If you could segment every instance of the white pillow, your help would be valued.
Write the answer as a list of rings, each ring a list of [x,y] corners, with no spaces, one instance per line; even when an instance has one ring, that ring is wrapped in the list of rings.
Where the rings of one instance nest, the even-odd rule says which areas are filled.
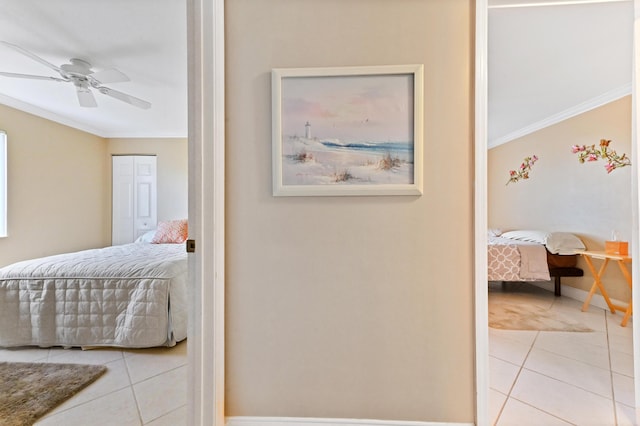
[[[579,250],[584,250],[587,248],[580,239],[576,235],[565,232],[553,232],[548,237],[546,241],[546,246],[550,253],[563,255],[572,254]]]
[[[579,250],[583,250],[586,248],[582,241],[574,234],[566,232],[548,232],[536,230],[517,230],[515,231],[504,232],[501,236],[505,238],[521,241],[532,242],[545,245],[548,251],[553,254],[567,255],[572,254]]]
[[[156,231],[155,228],[154,230],[148,231],[138,237],[135,241],[135,243],[151,243],[151,242],[155,235]]]
[[[504,238],[512,239],[514,240],[532,242],[540,244],[545,244],[549,233],[544,231],[534,230],[516,230],[512,231],[504,232],[500,235]]]

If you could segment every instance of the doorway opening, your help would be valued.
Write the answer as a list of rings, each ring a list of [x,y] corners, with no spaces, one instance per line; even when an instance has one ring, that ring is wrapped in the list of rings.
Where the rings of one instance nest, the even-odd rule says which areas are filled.
[[[482,0],[476,2],[476,125],[475,131],[476,137],[476,205],[475,209],[476,239],[476,356],[476,381],[478,393],[477,420],[479,424],[490,424],[492,418],[489,409],[490,404],[489,349],[490,345],[488,331],[487,262],[486,251],[489,220],[488,202],[490,189],[488,183],[488,126],[490,118],[488,114],[488,82],[490,70],[488,66],[489,2]],[[638,199],[637,190],[638,175],[636,167],[629,171],[631,175],[631,225],[632,233],[628,237],[631,242],[631,252],[634,257],[637,252],[638,228]],[[632,107],[631,142],[632,163],[637,160],[636,140],[636,123],[635,92],[631,98]],[[638,332],[633,328],[633,348],[634,358],[638,357]],[[635,404],[630,404],[638,407],[638,384],[636,378],[631,385],[635,390]],[[634,277],[638,274],[638,266],[634,263],[632,267]],[[638,368],[635,362],[632,368],[634,372],[633,377],[639,377],[635,372]],[[633,299],[638,299],[637,290],[633,294]],[[620,320],[622,316],[618,314],[616,319]],[[619,328],[619,321],[614,325]]]

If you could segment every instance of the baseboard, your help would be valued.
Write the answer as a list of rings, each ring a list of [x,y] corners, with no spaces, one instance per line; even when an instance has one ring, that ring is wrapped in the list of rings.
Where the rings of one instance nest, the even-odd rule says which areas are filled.
[[[332,426],[473,426],[473,423],[457,423],[435,422],[407,421],[381,420],[357,419],[312,418],[290,417],[244,417],[239,416],[235,417],[226,417],[226,426],[325,426],[323,425]]]
[[[589,292],[584,290],[568,286],[561,286],[561,293],[562,295],[578,301],[583,302],[587,299]],[[608,310],[608,306],[604,298],[601,294],[595,293],[590,302],[590,306],[592,306]],[[536,286],[550,291],[554,291],[554,282],[532,282],[530,283]],[[612,303],[621,306],[625,306],[629,303],[613,299],[611,299]]]

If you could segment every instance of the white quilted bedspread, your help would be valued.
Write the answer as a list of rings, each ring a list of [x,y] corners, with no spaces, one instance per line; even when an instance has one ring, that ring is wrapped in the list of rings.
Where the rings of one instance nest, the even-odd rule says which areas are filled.
[[[187,255],[182,244],[152,244],[135,243],[58,255],[20,262],[0,269],[0,346],[103,346],[134,347],[172,346],[186,337],[187,321]]]

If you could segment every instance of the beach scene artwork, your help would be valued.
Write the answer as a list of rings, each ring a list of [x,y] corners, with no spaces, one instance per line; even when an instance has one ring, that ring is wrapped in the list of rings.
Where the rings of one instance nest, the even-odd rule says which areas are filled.
[[[281,82],[281,162],[282,186],[325,185],[329,186],[410,185],[414,183],[414,74],[399,74],[284,77]]]

